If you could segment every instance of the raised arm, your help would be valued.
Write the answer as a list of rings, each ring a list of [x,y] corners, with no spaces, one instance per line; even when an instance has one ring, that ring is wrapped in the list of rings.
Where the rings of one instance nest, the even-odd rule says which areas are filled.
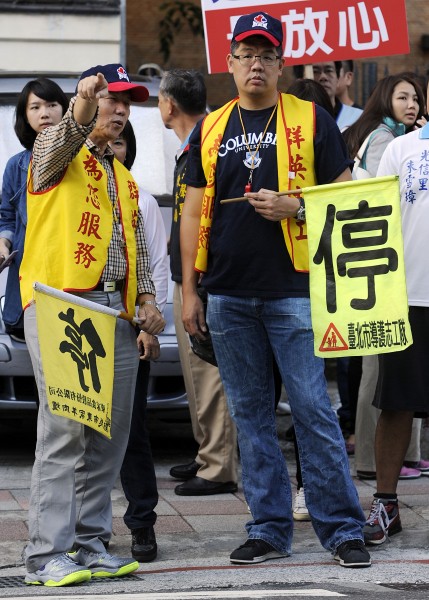
[[[31,165],[33,180],[33,190],[37,192],[42,191],[55,184],[60,180],[65,169],[76,156],[95,126],[98,106],[98,98],[107,95],[107,82],[101,73],[96,76],[90,76],[79,81],[77,90],[79,94],[71,99],[69,108],[58,125],[47,128],[38,135],[35,141],[33,149],[33,157]]]

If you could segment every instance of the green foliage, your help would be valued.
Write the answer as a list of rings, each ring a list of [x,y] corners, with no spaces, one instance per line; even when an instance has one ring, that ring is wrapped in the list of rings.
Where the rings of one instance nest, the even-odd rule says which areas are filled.
[[[185,23],[189,28],[193,35],[204,37],[204,32],[201,7],[187,1],[176,0],[164,2],[160,5],[160,10],[165,14],[160,23],[160,30],[159,35],[160,45],[160,49],[165,62],[169,59],[172,45],[176,35],[180,33]]]

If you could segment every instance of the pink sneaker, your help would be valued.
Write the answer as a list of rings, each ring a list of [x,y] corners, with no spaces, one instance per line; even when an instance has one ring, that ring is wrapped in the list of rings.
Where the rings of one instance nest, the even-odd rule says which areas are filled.
[[[424,475],[429,476],[429,461],[421,459],[420,461],[416,462],[404,461],[404,466],[412,469],[416,469],[420,471],[422,475]]]
[[[429,474],[429,460],[424,460],[422,459],[413,467],[421,471],[422,474]]]
[[[417,469],[404,466],[403,465],[400,472],[399,479],[402,480],[415,479],[421,476],[421,471]]]

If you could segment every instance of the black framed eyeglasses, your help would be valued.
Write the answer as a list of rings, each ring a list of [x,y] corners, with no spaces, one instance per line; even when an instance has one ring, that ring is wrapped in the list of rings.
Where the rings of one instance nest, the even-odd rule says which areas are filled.
[[[272,54],[259,55],[247,54],[245,55],[232,55],[235,59],[239,60],[240,64],[243,66],[252,66],[258,58],[263,66],[273,66],[280,57]]]

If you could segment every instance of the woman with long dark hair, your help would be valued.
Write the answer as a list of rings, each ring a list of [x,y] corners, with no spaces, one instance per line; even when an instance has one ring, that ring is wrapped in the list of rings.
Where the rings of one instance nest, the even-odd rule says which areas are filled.
[[[68,100],[66,95],[54,81],[46,78],[39,78],[28,82],[19,95],[15,115],[15,131],[18,138],[25,150],[13,156],[7,163],[3,177],[2,196],[0,216],[0,265],[6,260],[12,251],[17,250],[9,269],[3,312],[3,318],[7,332],[19,339],[24,339],[23,316],[19,280],[19,270],[22,258],[27,220],[27,174],[34,142],[38,134],[47,127],[58,124],[68,107]]]
[[[396,137],[412,130],[425,112],[425,102],[423,92],[417,80],[407,73],[402,73],[395,75],[390,75],[377,82],[371,94],[359,119],[344,131],[343,135],[352,158],[356,157],[365,140],[369,139],[365,150],[360,158],[362,167],[367,170],[371,177],[375,177],[382,154],[389,143]]]

